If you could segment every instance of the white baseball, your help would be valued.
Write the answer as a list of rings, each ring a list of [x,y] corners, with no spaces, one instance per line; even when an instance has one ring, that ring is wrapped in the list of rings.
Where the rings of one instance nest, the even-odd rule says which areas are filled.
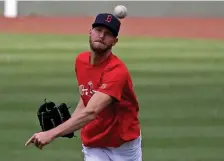
[[[119,5],[115,7],[114,10],[114,16],[115,16],[120,19],[122,19],[126,17],[127,15],[127,8],[126,7],[122,5]]]

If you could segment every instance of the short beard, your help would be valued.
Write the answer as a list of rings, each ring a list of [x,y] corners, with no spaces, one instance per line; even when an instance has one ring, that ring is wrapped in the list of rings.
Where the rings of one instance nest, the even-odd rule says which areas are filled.
[[[89,42],[91,50],[96,54],[99,55],[103,55],[108,52],[108,51],[112,49],[112,45],[108,46],[104,48],[95,48],[91,39],[92,38],[89,38]]]

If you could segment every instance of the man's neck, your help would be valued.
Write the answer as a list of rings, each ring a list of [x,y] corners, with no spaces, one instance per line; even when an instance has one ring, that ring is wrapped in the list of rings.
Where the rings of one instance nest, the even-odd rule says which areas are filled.
[[[109,58],[108,57],[111,53],[111,51],[109,51],[103,54],[97,54],[92,51],[91,52],[90,58],[90,62],[92,65],[96,65],[102,63],[105,59]]]

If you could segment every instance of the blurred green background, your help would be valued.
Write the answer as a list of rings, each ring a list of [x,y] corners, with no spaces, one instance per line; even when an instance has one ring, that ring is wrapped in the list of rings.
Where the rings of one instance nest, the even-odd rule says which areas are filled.
[[[140,117],[143,139],[143,161],[224,161],[224,155],[224,72],[224,42],[216,40],[207,40],[143,38],[137,38],[121,37],[119,42],[114,49],[114,53],[120,57],[127,65],[131,73],[140,105]],[[32,146],[24,148],[24,144],[33,133],[40,130],[36,114],[38,106],[46,99],[59,103],[64,102],[72,107],[71,112],[73,111],[79,98],[74,69],[74,61],[77,53],[89,49],[88,40],[88,36],[31,35],[20,35],[0,34],[0,132],[1,137],[0,142],[0,161],[82,161],[81,143],[80,138],[70,139],[60,138],[56,140],[41,151]]]

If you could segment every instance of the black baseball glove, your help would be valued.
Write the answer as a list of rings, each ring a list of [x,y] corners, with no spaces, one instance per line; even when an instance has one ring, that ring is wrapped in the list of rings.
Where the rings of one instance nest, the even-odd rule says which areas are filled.
[[[71,117],[70,113],[68,109],[69,109],[65,103],[62,103],[58,106],[56,106],[54,102],[46,102],[46,98],[45,101],[45,103],[40,106],[37,113],[38,118],[42,131],[46,131],[51,129],[55,127],[69,119]],[[74,132],[63,136],[61,137],[64,137],[70,138],[74,137]]]

